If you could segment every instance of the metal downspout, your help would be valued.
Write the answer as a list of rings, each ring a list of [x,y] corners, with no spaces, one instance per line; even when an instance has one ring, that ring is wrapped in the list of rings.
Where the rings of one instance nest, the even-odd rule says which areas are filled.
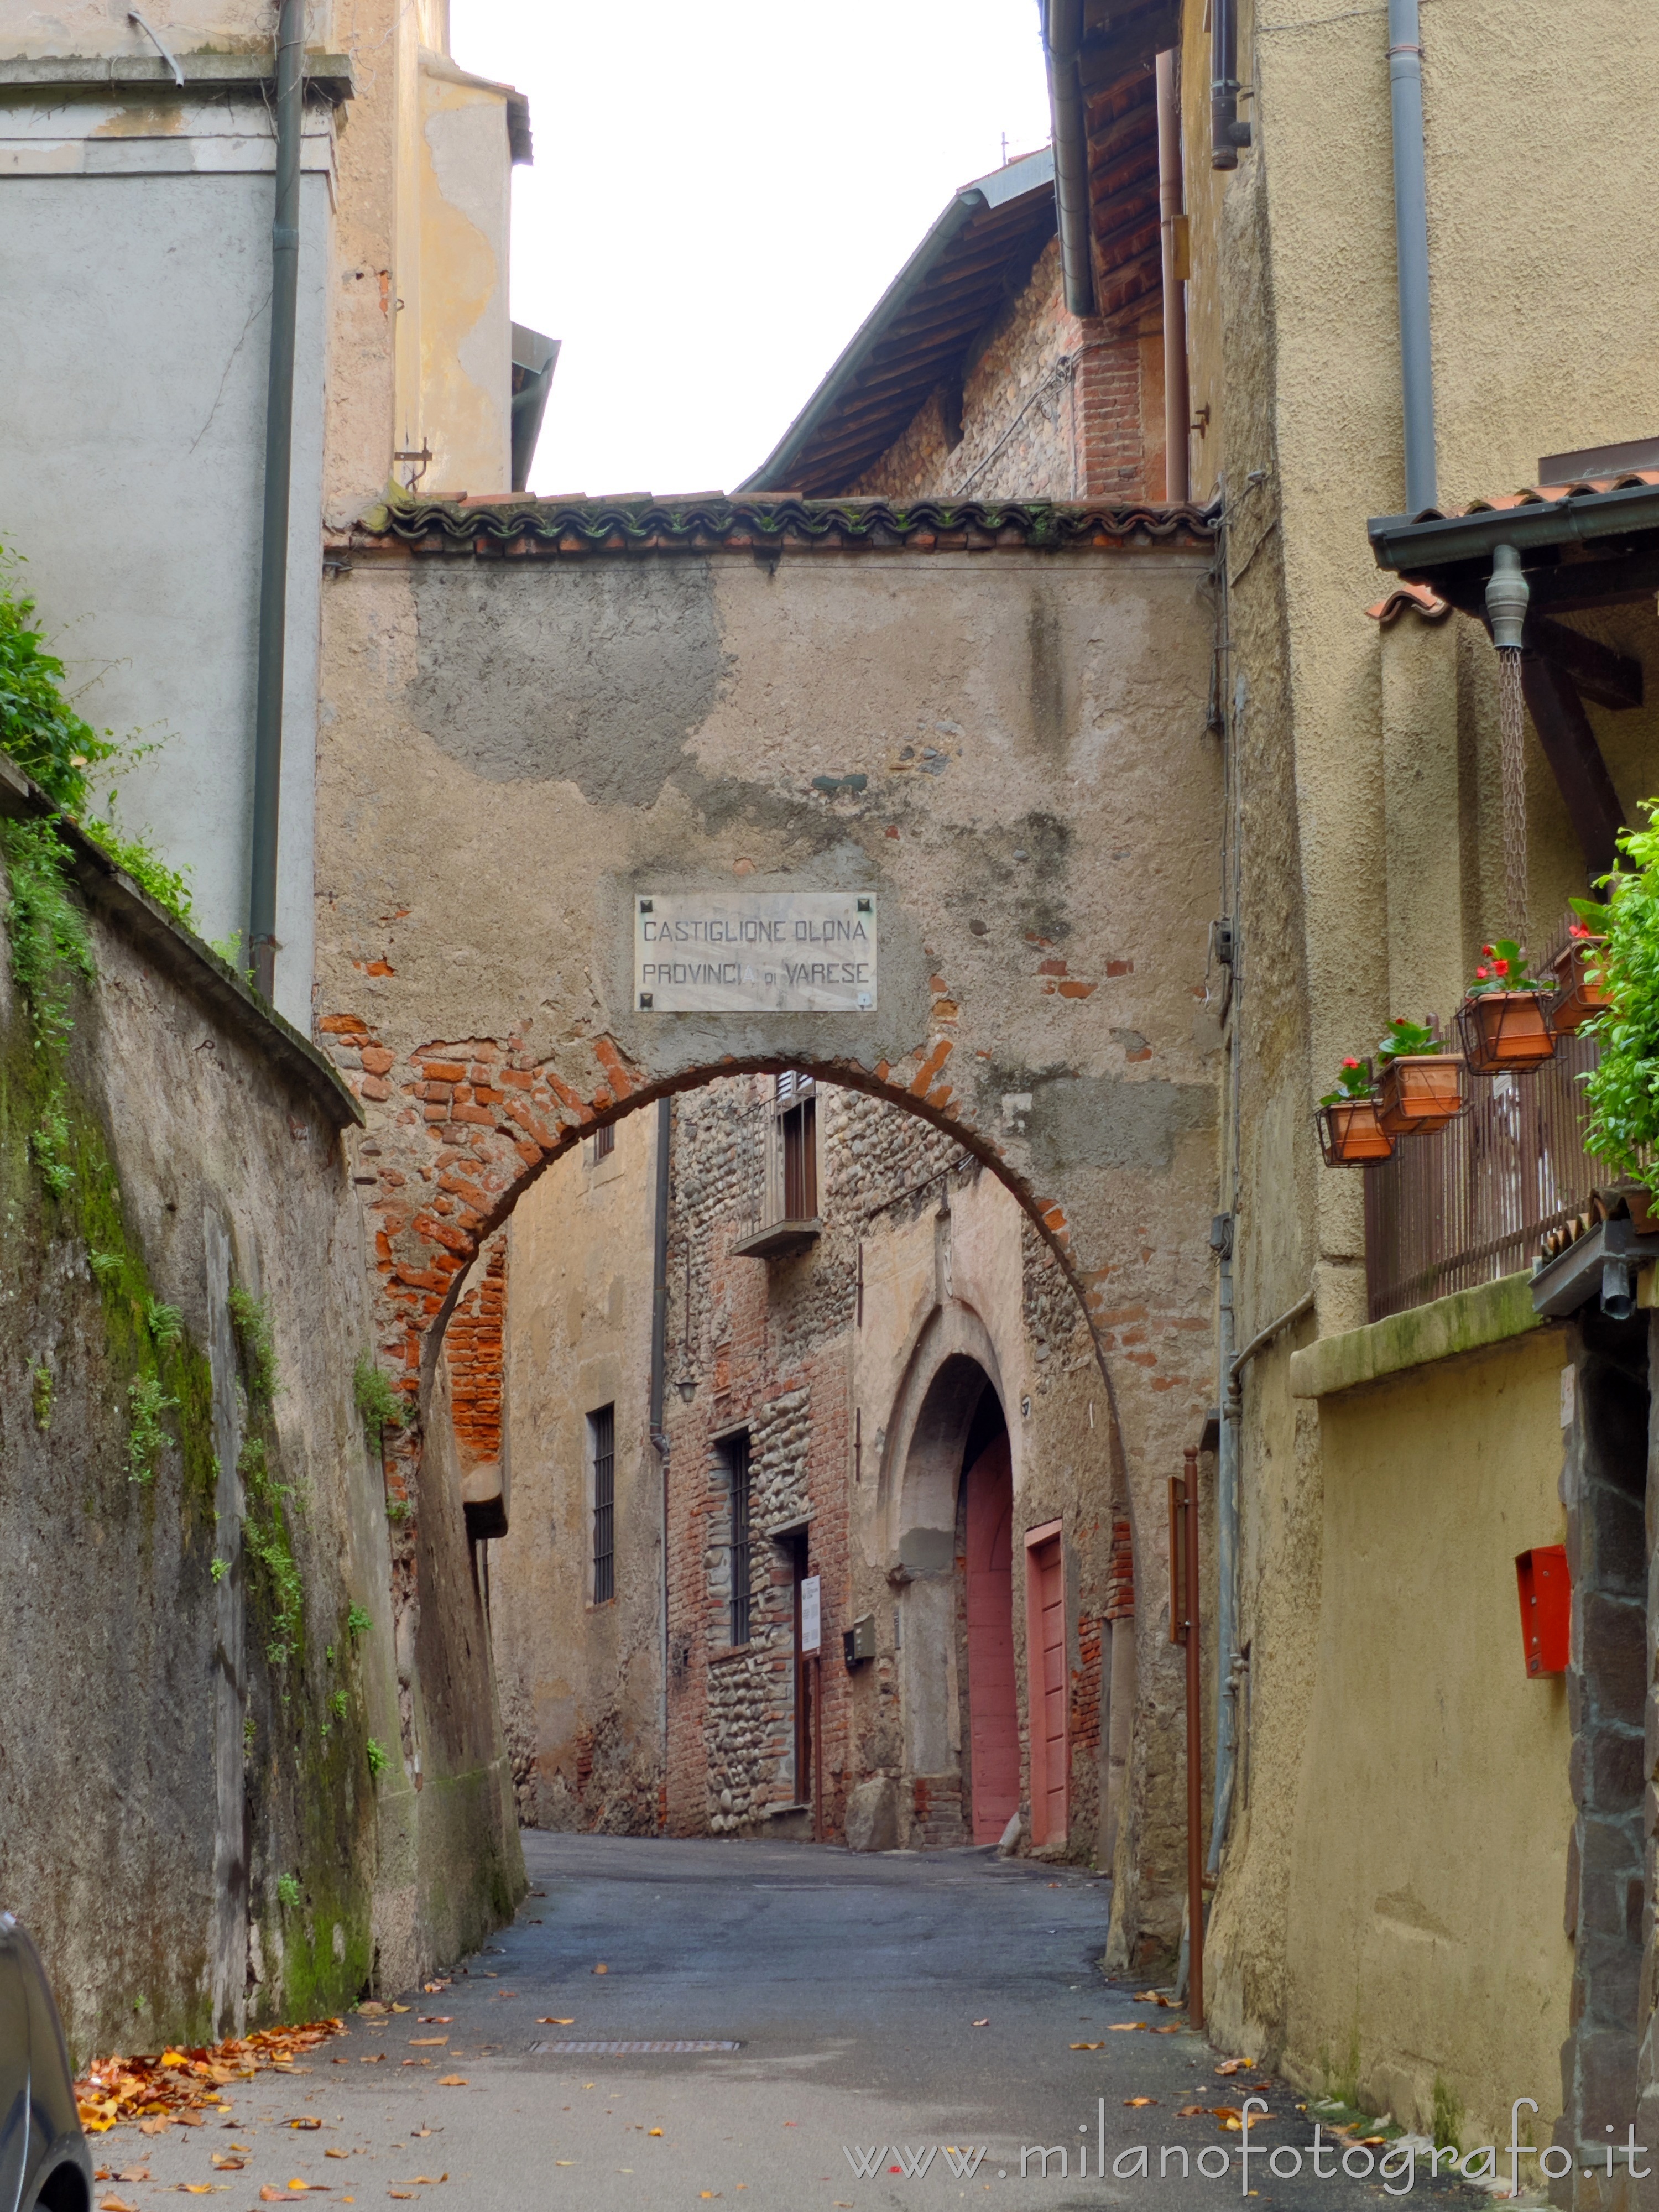
[[[1226,1389],[1218,1446],[1217,1505],[1217,1645],[1218,1686],[1212,1827],[1206,1873],[1215,1877],[1230,1817],[1237,1739],[1237,1701],[1238,1462],[1239,1428],[1231,1385],[1235,1324],[1231,1257],[1232,1216],[1228,1216],[1219,1256],[1218,1364]]]
[[[262,533],[251,867],[246,954],[257,988],[269,1001],[274,999],[287,577],[298,283],[301,155],[303,119],[304,0],[281,0],[276,49],[276,184],[272,245],[272,287]]]
[[[1054,181],[1066,305],[1074,316],[1091,319],[1097,313],[1091,255],[1087,142],[1078,63],[1084,28],[1083,0],[1047,0],[1043,17],[1054,156]]]
[[[667,1276],[671,1180],[672,1102],[666,1096],[658,1101],[653,1201],[653,1265],[649,1415],[650,1438],[659,1456],[660,1473],[661,1619],[659,1662],[659,1722],[662,1747],[662,1772],[665,1789],[668,1772],[668,1698],[670,1574],[668,1502],[669,1445],[665,1426]]]
[[[1251,125],[1237,119],[1237,97],[1241,88],[1237,75],[1237,0],[1211,0],[1212,62],[1211,105],[1212,117],[1212,167],[1218,170],[1237,167],[1239,149],[1252,144]]]
[[[1404,435],[1407,512],[1414,517],[1438,505],[1431,321],[1419,0],[1389,0],[1389,45]]]
[[[1176,55],[1171,50],[1156,58],[1166,465],[1165,497],[1170,503],[1187,502],[1190,494],[1189,459],[1190,410],[1188,368],[1182,214],[1181,122],[1176,77]]]

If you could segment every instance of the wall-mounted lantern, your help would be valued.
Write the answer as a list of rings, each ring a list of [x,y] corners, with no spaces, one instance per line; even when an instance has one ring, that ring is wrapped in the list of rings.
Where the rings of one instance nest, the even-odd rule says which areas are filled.
[[[1538,1677],[1565,1673],[1569,1662],[1571,1593],[1565,1547],[1556,1545],[1534,1548],[1516,1556],[1516,1565],[1526,1668],[1528,1676]]]

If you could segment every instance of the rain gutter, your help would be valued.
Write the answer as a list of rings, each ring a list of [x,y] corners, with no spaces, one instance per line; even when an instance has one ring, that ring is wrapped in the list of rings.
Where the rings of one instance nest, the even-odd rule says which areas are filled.
[[[1086,118],[1079,64],[1084,34],[1084,0],[1044,0],[1042,15],[1052,122],[1055,194],[1066,304],[1072,314],[1088,319],[1097,313],[1092,264]]]
[[[249,908],[246,951],[258,990],[274,1002],[286,608],[300,234],[300,171],[303,120],[304,0],[281,0],[276,53],[276,183],[272,244],[272,284],[261,557]]]
[[[1659,487],[1643,485],[1623,489],[1585,493],[1498,509],[1482,508],[1460,516],[1418,519],[1407,515],[1371,518],[1366,527],[1378,567],[1413,578],[1438,567],[1490,559],[1498,545],[1514,545],[1520,552],[1621,538],[1633,533],[1659,531]]]

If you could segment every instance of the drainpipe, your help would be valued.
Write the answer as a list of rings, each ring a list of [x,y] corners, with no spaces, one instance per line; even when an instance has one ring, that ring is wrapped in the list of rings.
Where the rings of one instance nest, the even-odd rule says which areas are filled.
[[[1225,1366],[1226,1387],[1220,1444],[1220,1498],[1218,1518],[1218,1667],[1225,1668],[1218,1700],[1218,1744],[1208,1875],[1215,1876],[1230,1820],[1237,1767],[1238,1694],[1243,1670],[1243,1656],[1237,1648],[1237,1484],[1238,1442],[1243,1411],[1243,1372],[1247,1364],[1284,1331],[1314,1309],[1316,1294],[1310,1291],[1256,1335]],[[1229,1467],[1232,1486],[1230,1569],[1222,1567],[1219,1546]],[[1228,1303],[1224,1325],[1230,1338],[1232,1331],[1230,1264],[1225,1283]]]
[[[1233,169],[1238,166],[1238,149],[1252,143],[1251,125],[1237,118],[1237,96],[1241,88],[1237,75],[1237,0],[1211,0],[1212,58],[1212,165],[1215,169]]]
[[[246,957],[252,967],[256,986],[268,1001],[274,999],[286,599],[298,281],[301,150],[303,120],[304,0],[281,0],[276,49],[276,200],[272,234],[272,287],[262,536],[251,872]]]
[[[1045,0],[1043,21],[1054,146],[1054,182],[1066,305],[1073,315],[1091,319],[1097,312],[1091,258],[1087,139],[1078,60],[1083,37],[1084,0]]]
[[[1211,1241],[1218,1255],[1218,1364],[1224,1389],[1224,1413],[1218,1444],[1217,1516],[1216,1522],[1218,1595],[1216,1646],[1218,1669],[1212,1832],[1206,1873],[1215,1875],[1231,1808],[1232,1777],[1237,1737],[1236,1687],[1233,1669],[1237,1644],[1237,1470],[1239,1426],[1232,1413],[1230,1386],[1233,1372],[1235,1328],[1232,1273],[1233,1216],[1222,1214],[1212,1222]]]
[[[665,1427],[665,1352],[671,1169],[672,1100],[665,1096],[658,1101],[654,1194],[653,1301],[649,1411],[650,1437],[660,1462],[661,1607],[659,1711],[664,1784],[668,1774],[669,1569],[669,1529],[668,1511],[669,1446]]]
[[[1407,513],[1414,516],[1438,506],[1431,347],[1419,0],[1389,0],[1389,44],[1404,430]]]
[[[1175,71],[1176,56],[1172,51],[1159,53],[1156,59],[1166,464],[1165,500],[1173,503],[1187,502],[1190,495],[1188,453],[1190,422],[1184,281],[1186,259],[1182,204],[1181,122]]]

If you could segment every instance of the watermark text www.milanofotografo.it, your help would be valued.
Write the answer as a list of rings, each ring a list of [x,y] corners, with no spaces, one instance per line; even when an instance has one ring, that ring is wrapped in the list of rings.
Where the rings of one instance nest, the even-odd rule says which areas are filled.
[[[1100,2099],[1095,2138],[1071,2144],[1025,2145],[991,2163],[987,2145],[842,2146],[855,2176],[925,2179],[938,2160],[940,2177],[969,2179],[983,2170],[999,2179],[1109,2179],[1130,2182],[1203,2179],[1232,2182],[1247,2197],[1265,2175],[1288,2180],[1307,2172],[1321,2179],[1379,2179],[1386,2195],[1406,2196],[1419,2180],[1443,2174],[1490,2185],[1507,2174],[1514,2194],[1528,2181],[1562,2179],[1574,2166],[1573,2154],[1561,2145],[1534,2146],[1520,2139],[1520,2112],[1539,2109],[1531,2098],[1514,2101],[1509,2145],[1482,2145],[1466,2152],[1407,2137],[1381,2148],[1326,2136],[1316,2123],[1311,2145],[1267,2144],[1252,2140],[1255,2123],[1272,2114],[1265,2100],[1251,2096],[1241,2106],[1238,2141],[1227,2146],[1134,2143],[1108,2151],[1105,2100]],[[1653,2172],[1632,2124],[1626,2143],[1607,2142],[1584,2172],[1612,2180],[1622,2160],[1635,2179]]]

